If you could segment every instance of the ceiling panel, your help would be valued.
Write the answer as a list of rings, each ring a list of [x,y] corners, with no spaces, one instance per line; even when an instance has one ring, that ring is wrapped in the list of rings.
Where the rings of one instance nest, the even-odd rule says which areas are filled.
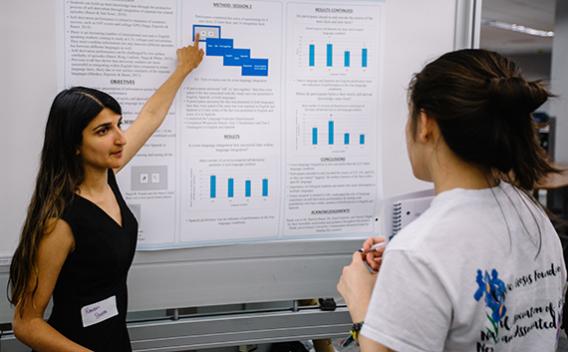
[[[554,23],[556,0],[484,0],[482,3],[482,21],[486,21],[491,20],[520,25],[537,29],[549,31],[554,31]],[[481,28],[480,47],[506,53],[521,53],[550,52],[552,49],[552,38],[548,38],[538,37],[497,28],[482,24]]]

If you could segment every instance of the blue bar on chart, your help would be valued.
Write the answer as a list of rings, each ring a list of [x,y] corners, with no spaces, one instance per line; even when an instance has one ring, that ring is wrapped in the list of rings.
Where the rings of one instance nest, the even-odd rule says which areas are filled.
[[[333,45],[331,44],[327,44],[326,49],[326,63],[327,67],[332,67],[333,63],[333,57],[332,59],[333,51]]]
[[[233,178],[229,178],[228,181],[228,194],[227,194],[229,198],[233,198],[234,196],[234,180]]]
[[[363,134],[361,134],[359,140],[359,144],[361,144],[361,145],[365,144],[365,135]]]
[[[318,129],[316,128],[312,128],[312,143],[313,145],[317,145],[318,143]]]
[[[367,67],[367,48],[363,48],[362,51],[362,67]]]
[[[334,143],[334,122],[330,120],[328,123],[328,143],[331,145],[335,144]]]
[[[349,145],[350,143],[350,135],[349,133],[345,133],[344,136],[344,143],[345,145]]]
[[[315,66],[315,46],[314,44],[310,44],[309,47],[309,66],[311,67]]]
[[[268,179],[262,179],[262,195],[263,197],[267,197],[268,195]]]
[[[245,183],[245,197],[251,197],[251,182],[250,180],[246,180]]]
[[[345,51],[344,54],[344,67],[350,67],[350,53],[349,51]]]
[[[214,199],[215,197],[216,199],[216,177],[215,175],[211,175],[210,178],[210,198]]]

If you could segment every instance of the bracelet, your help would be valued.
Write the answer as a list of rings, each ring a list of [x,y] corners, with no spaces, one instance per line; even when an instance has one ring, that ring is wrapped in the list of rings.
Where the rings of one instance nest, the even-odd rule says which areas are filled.
[[[364,323],[364,321],[362,321],[353,324],[351,330],[350,329],[350,334],[356,342],[357,341],[358,341],[359,334],[362,327]]]
[[[364,321],[360,321],[362,322],[353,323],[353,324],[349,332],[349,336],[345,339],[342,345],[342,347],[346,347],[355,341],[358,345],[358,340],[360,331],[364,323]]]

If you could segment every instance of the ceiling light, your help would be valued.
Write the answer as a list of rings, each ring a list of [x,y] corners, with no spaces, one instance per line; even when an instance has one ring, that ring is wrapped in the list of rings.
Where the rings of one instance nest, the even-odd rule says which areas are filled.
[[[512,31],[540,37],[554,37],[554,31],[548,31],[527,27],[522,25],[514,24],[493,20],[482,20],[482,25],[484,25],[493,27]]]

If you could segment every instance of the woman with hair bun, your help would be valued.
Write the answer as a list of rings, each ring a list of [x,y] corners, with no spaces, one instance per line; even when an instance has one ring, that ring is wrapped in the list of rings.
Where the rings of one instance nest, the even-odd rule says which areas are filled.
[[[550,165],[538,143],[531,114],[552,95],[539,83],[525,80],[515,64],[497,53],[484,50],[461,50],[448,53],[430,63],[412,79],[409,88],[409,116],[406,127],[407,150],[414,175],[421,180],[433,182],[436,195],[429,209],[395,236],[385,250],[355,253],[350,264],[344,268],[337,288],[345,300],[354,323],[352,335],[358,339],[362,351],[555,351],[561,322],[567,276],[560,242],[557,234],[542,208],[529,192],[545,174],[558,171]],[[366,251],[384,238],[376,237],[366,240],[363,246]]]
[[[38,351],[130,351],[131,347],[126,324],[127,302],[127,274],[133,259],[138,235],[137,222],[122,197],[114,175],[128,163],[162,123],[183,81],[201,62],[203,55],[197,34],[193,45],[177,49],[177,67],[169,77],[146,102],[136,119],[126,131],[121,130],[122,112],[118,102],[106,93],[91,88],[75,87],[62,91],[55,97],[48,117],[38,176],[18,246],[12,258],[9,281],[9,300],[15,307],[12,325],[16,338]],[[53,296],[53,308],[48,321],[44,320],[44,311]]]

